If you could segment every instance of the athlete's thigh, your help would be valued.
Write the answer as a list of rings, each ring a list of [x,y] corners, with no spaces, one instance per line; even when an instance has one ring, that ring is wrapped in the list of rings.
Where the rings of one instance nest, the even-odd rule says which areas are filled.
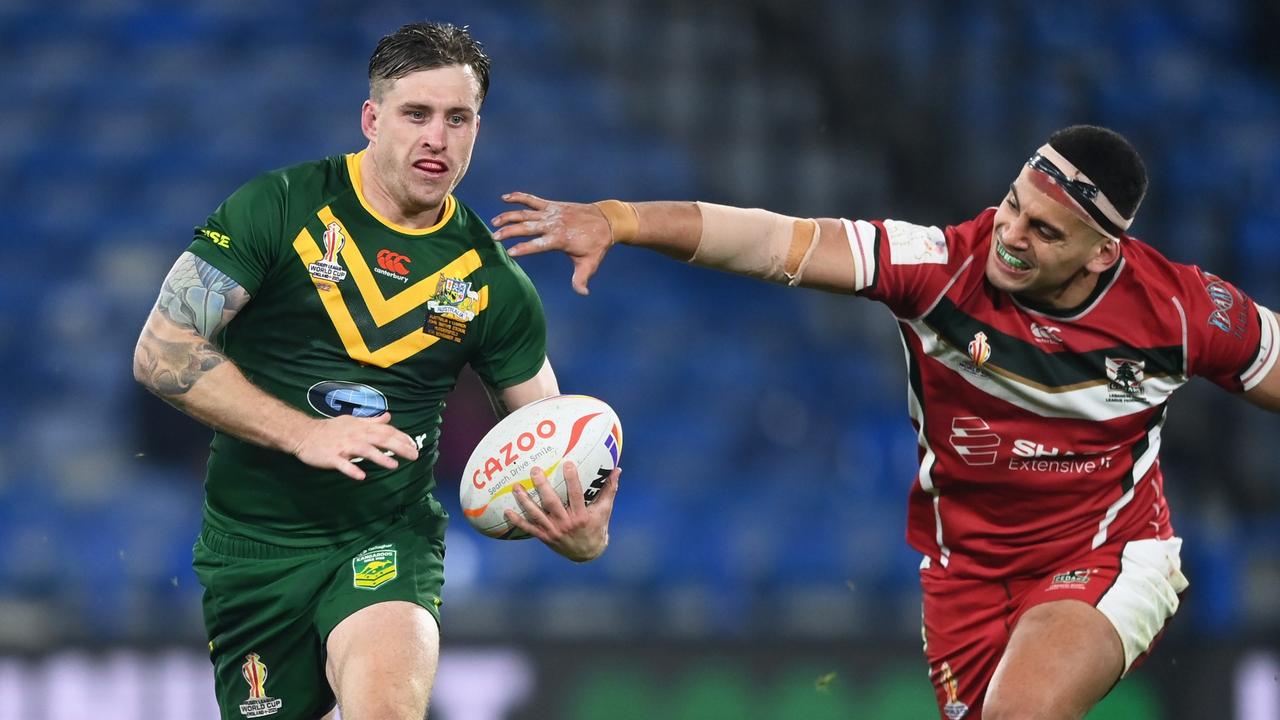
[[[1013,613],[1009,591],[1003,583],[950,578],[945,569],[935,565],[920,572],[923,597],[922,630],[925,652],[941,718],[948,720],[971,720],[981,717],[983,697],[1008,640],[1008,629]]]
[[[1006,650],[992,679],[984,704],[984,717],[988,720],[1007,718],[1034,718],[1049,720],[1082,718],[1114,685],[1124,669],[1124,653],[1119,637],[1107,618],[1093,606],[1081,600],[1067,599],[1042,603],[1028,609],[1017,621]]]
[[[1081,718],[1151,649],[1178,606],[1178,595],[1186,586],[1178,557],[1180,539],[1142,540],[1099,550],[1052,572],[1017,598],[1018,609],[1011,641],[987,696],[987,708],[1003,712],[1041,707],[1054,708],[1056,713],[1043,717]]]
[[[334,706],[334,697],[325,677],[321,642],[313,626],[314,597],[327,583],[331,572],[318,568],[317,556],[296,554],[282,557],[251,557],[253,544],[241,538],[232,548],[212,536],[207,544],[204,537],[196,545],[194,568],[205,589],[203,606],[211,659],[214,666],[215,691],[223,720],[264,717],[273,720],[315,720]]]
[[[322,595],[316,617],[316,629],[327,648],[326,674],[338,698],[344,720],[359,720],[363,717],[421,719],[425,710],[438,659],[440,595],[443,583],[444,533],[446,518],[436,502],[419,506],[358,545],[351,545],[340,569]]]
[[[328,651],[327,674],[337,696],[344,720],[420,720],[425,717],[437,667],[439,648],[439,630],[435,617],[419,604],[392,599],[365,607],[341,621],[330,634],[326,646]]]

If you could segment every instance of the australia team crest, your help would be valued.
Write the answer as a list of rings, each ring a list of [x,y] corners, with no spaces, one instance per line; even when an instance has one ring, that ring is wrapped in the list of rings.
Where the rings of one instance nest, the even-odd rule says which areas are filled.
[[[427,304],[428,314],[423,330],[429,334],[455,342],[460,342],[466,333],[469,322],[475,318],[479,307],[479,293],[472,289],[472,282],[441,275],[434,294]]]
[[[358,589],[374,590],[395,579],[398,575],[397,560],[397,553],[393,544],[384,544],[369,548],[356,556],[352,561],[353,573],[353,586]]]

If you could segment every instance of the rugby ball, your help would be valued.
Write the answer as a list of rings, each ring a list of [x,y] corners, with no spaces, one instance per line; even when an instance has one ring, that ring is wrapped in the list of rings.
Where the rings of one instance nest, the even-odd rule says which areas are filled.
[[[542,469],[563,507],[569,503],[563,468],[564,461],[575,462],[586,503],[590,504],[600,492],[612,470],[618,465],[622,446],[621,425],[614,411],[604,401],[584,395],[559,395],[539,400],[519,408],[503,419],[486,434],[470,456],[460,483],[461,510],[471,525],[484,534],[497,539],[524,539],[530,536],[506,521],[505,510],[511,509],[522,518],[525,514],[512,492],[516,485],[522,485],[534,500],[546,504],[533,485],[532,472],[535,467]]]

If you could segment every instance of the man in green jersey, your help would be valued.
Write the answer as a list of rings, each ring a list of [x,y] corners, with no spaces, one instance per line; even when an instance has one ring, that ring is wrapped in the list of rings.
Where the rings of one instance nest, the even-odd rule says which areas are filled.
[[[237,190],[208,218],[168,275],[134,353],[134,376],[151,391],[215,429],[206,478],[203,528],[194,550],[222,717],[306,720],[332,717],[336,701],[346,720],[423,719],[437,664],[445,513],[431,494],[443,404],[464,365],[470,364],[490,389],[500,412],[560,392],[545,352],[545,317],[535,289],[472,211],[451,195],[470,163],[491,62],[463,27],[422,23],[405,26],[380,41],[369,63],[370,94],[360,113],[367,149],[261,175]],[[516,493],[529,518],[517,524],[572,561],[587,561],[604,552],[618,471],[593,505],[584,506],[576,473],[566,468],[572,504],[541,507],[523,491]],[[541,476],[535,478],[544,498],[553,494]]]

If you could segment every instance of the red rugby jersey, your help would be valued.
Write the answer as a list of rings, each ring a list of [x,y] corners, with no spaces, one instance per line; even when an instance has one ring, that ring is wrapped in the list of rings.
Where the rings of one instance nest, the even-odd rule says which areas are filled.
[[[920,468],[910,494],[907,536],[911,546],[960,575],[992,579],[1041,573],[1106,544],[1172,535],[1159,462],[1162,427],[1170,394],[1198,374],[1235,393],[1252,388],[1276,363],[1279,332],[1275,317],[1229,283],[1192,266],[1175,264],[1141,241],[1127,236],[1122,239],[1122,260],[1101,277],[1093,294],[1077,308],[1063,311],[1035,307],[993,287],[984,276],[995,211],[990,208],[971,221],[942,229],[889,220],[844,222],[855,259],[858,294],[885,303],[898,319],[908,363],[910,417],[918,432]]]

